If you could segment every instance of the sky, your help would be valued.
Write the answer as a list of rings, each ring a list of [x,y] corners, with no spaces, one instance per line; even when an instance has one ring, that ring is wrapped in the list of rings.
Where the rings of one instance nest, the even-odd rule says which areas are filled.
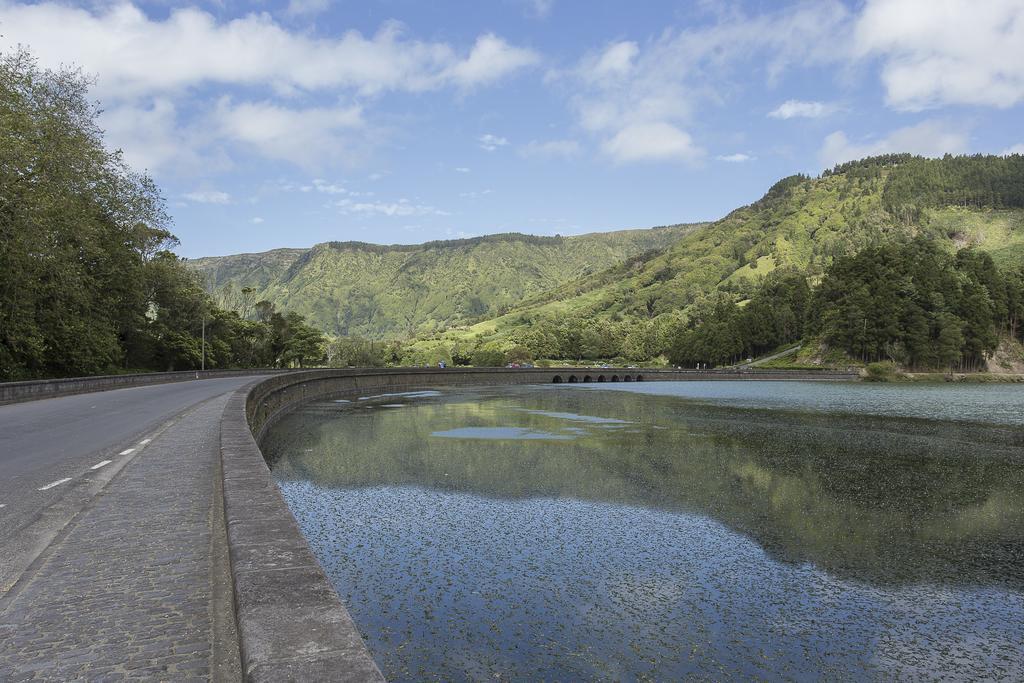
[[[74,65],[96,78],[92,93],[104,109],[100,121],[108,143],[161,186],[186,258],[307,246],[330,240],[404,244],[501,232],[561,235],[712,220],[757,199],[778,179],[798,172],[815,175],[837,163],[881,152],[1024,154],[1024,0],[817,0],[810,2],[607,2],[599,0],[286,0],[274,2],[0,2],[0,51],[26,45],[46,68]]]

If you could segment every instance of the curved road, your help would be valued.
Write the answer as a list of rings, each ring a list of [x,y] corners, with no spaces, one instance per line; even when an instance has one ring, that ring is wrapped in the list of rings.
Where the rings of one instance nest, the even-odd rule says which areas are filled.
[[[0,596],[6,591],[24,568],[74,511],[87,501],[81,497],[100,486],[139,451],[170,419],[197,404],[232,391],[253,380],[256,375],[178,382],[45,399],[0,407],[0,548]],[[76,500],[68,501],[74,491]]]

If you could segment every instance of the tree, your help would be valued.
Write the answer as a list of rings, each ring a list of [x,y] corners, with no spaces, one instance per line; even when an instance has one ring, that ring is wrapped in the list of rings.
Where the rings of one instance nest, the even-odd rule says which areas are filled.
[[[195,274],[171,250],[176,244],[161,194],[151,179],[128,168],[119,153],[106,150],[97,121],[100,109],[88,99],[89,81],[74,69],[42,70],[28,51],[0,54],[0,197],[0,379],[96,374],[129,369],[169,370],[199,368],[204,362],[201,339],[205,327],[207,346],[206,362],[212,367],[316,363],[321,359],[323,336],[296,314],[280,315],[268,301],[255,304],[258,320],[250,322],[217,307]],[[254,290],[242,289],[243,311],[247,318]]]
[[[169,220],[153,181],[128,169],[118,153],[105,150],[96,120],[99,110],[87,97],[89,81],[75,70],[48,71],[40,68],[31,54],[21,50],[0,57],[0,172],[0,377],[8,378],[94,373],[112,370],[125,364],[125,344],[144,314],[144,291],[137,284],[149,257],[173,239],[166,229]]]
[[[472,365],[478,367],[501,367],[505,365],[505,355],[496,345],[484,345],[475,350],[472,356]]]

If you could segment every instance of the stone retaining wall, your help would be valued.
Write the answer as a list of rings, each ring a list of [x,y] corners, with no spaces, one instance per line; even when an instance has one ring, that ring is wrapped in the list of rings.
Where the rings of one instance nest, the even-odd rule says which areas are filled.
[[[333,396],[384,393],[439,386],[525,384],[596,381],[601,377],[647,381],[764,379],[775,380],[857,380],[857,374],[771,371],[689,371],[575,368],[543,369],[405,369],[318,370],[285,374],[254,382],[238,390],[227,403],[220,426],[225,514],[243,671],[247,681],[321,680],[384,681],[355,626],[315,558],[278,489],[258,446],[258,439],[277,418],[304,403]]]

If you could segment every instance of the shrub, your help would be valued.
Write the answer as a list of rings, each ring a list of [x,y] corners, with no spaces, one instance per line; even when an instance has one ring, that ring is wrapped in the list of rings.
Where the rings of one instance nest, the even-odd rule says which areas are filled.
[[[868,381],[885,382],[893,381],[897,376],[895,363],[888,361],[869,363],[866,367],[866,375],[865,379]]]

